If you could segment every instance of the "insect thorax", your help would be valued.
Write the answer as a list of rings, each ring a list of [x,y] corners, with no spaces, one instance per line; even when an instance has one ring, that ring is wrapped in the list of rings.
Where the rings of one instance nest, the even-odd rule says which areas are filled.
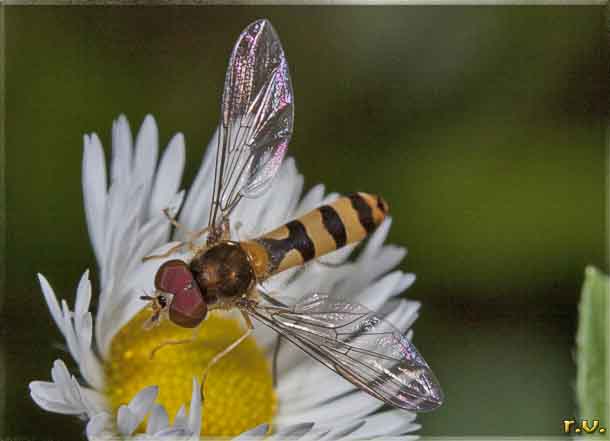
[[[226,241],[213,246],[200,256],[196,256],[190,263],[191,269],[198,283],[206,292],[206,296],[229,297],[239,296],[249,292],[255,281],[255,276],[247,255],[237,242]]]

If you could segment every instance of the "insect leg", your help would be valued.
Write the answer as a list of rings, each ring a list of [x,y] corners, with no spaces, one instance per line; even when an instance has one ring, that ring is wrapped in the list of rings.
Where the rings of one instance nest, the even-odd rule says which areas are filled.
[[[149,260],[163,258],[168,257],[175,252],[177,252],[183,245],[188,245],[192,252],[197,248],[194,243],[195,240],[204,234],[209,231],[210,227],[208,226],[200,230],[195,231],[191,231],[187,229],[174,218],[170,214],[167,208],[163,210],[163,211],[166,216],[172,224],[178,229],[184,229],[187,240],[179,242],[177,245],[171,248],[166,252],[162,254],[156,255],[151,255],[143,257],[142,261],[144,262]]]
[[[274,347],[273,355],[272,360],[272,371],[273,387],[276,388],[277,386],[277,368],[278,370],[277,364],[279,352],[281,341],[281,335],[278,334],[277,337],[276,343]]]
[[[274,291],[275,292],[268,291],[264,289],[262,283],[261,283],[258,290],[257,291],[259,295],[272,305],[285,309],[289,307],[283,303],[273,296],[278,294],[278,293]]]
[[[224,217],[222,224],[222,234],[221,236],[222,240],[230,240],[230,226],[229,219],[228,217]]]
[[[185,226],[178,222],[176,218],[171,215],[168,208],[164,208],[163,212],[173,226],[179,229],[185,230],[185,234],[188,239],[184,243],[188,243],[192,250],[194,246],[193,244],[194,240],[198,238],[207,232],[210,228],[208,225],[204,228],[196,231],[192,231],[185,227]]]
[[[208,226],[200,230],[193,232],[187,232],[187,235],[189,238],[188,242],[192,244],[193,241],[209,231],[210,227]]]
[[[142,262],[147,262],[145,261],[156,259],[168,257],[172,254],[176,252],[184,245],[185,245],[185,242],[179,242],[178,244],[171,248],[166,252],[162,254],[154,255],[149,255],[142,258]]]
[[[161,349],[166,346],[173,345],[187,344],[195,341],[198,335],[201,326],[197,326],[193,331],[193,335],[188,339],[170,339],[165,341],[157,346],[150,352],[149,359],[152,360],[154,359],[156,353]]]
[[[245,321],[248,328],[246,332],[221,352],[214,356],[207,366],[203,374],[202,378],[201,387],[201,392],[203,398],[204,394],[204,389],[207,377],[210,369],[220,360],[226,355],[236,348],[241,343],[251,334],[254,328],[249,316],[244,311],[240,311]]]
[[[178,229],[183,229],[187,231],[188,231],[188,229],[178,222],[176,218],[170,214],[169,209],[170,208],[164,208],[162,211],[168,219],[172,225],[173,225]]]

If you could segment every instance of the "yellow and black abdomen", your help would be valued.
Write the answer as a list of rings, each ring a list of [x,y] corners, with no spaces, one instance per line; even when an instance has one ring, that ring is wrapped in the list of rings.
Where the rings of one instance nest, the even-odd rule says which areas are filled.
[[[254,240],[240,243],[251,257],[257,278],[261,280],[271,275],[302,264],[310,260],[338,249],[348,244],[362,240],[382,222],[388,213],[388,205],[381,197],[365,193],[355,193],[338,199],[331,204],[319,207],[300,217]]]

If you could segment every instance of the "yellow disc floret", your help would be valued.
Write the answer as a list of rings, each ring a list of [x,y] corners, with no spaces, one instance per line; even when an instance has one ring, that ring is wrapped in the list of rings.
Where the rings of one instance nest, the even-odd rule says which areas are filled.
[[[145,310],[138,314],[116,334],[112,341],[110,355],[106,365],[106,393],[115,413],[122,404],[126,404],[143,388],[152,385],[159,386],[159,394],[156,402],[163,405],[172,419],[182,404],[188,406],[191,398],[193,377],[201,381],[203,372],[211,359],[242,335],[244,331],[234,319],[211,315],[201,326],[196,339],[186,344],[165,346],[155,353],[154,359],[150,359],[151,351],[161,343],[171,340],[191,339],[194,330],[179,327],[166,320],[150,331],[143,330],[143,324],[151,312]],[[269,364],[254,339],[250,337],[211,368],[206,381],[202,417],[202,436],[234,436],[265,422],[270,423],[276,411],[277,400],[274,394]]]

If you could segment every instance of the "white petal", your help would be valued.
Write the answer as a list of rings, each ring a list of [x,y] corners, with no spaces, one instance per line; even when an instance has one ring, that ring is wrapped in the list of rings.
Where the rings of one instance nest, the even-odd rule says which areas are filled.
[[[340,249],[323,256],[317,259],[317,262],[321,264],[325,264],[337,265],[343,263],[347,260],[358,244],[353,244],[347,245]]]
[[[118,284],[114,281],[107,288],[112,294],[111,302],[100,302],[96,322],[96,335],[99,349],[104,358],[107,357],[110,342],[115,333],[147,304],[138,298],[145,292],[154,292],[154,278],[157,270],[164,261],[171,259],[186,259],[189,253],[176,253],[167,258],[150,260],[144,263],[138,263],[128,273],[128,279]],[[161,254],[178,243],[172,242],[145,254]]]
[[[138,267],[142,262],[142,258],[148,255],[158,248],[167,244],[167,239],[169,236],[169,228],[170,224],[168,220],[165,216],[158,216],[151,219],[144,225],[139,228],[137,240],[137,246],[133,253],[133,255],[136,260],[134,267]]]
[[[146,115],[136,139],[136,144],[134,158],[133,177],[133,181],[136,186],[141,186],[142,190],[142,197],[138,202],[140,204],[134,207],[138,212],[141,220],[145,219],[149,212],[148,198],[150,193],[152,180],[157,162],[158,152],[158,131],[156,123],[154,119],[151,115]]]
[[[108,353],[108,344],[113,334],[108,333],[115,330],[109,329],[108,324],[107,313],[110,295],[108,291],[113,291],[115,284],[114,278],[109,278],[105,288],[100,293],[97,310],[94,326],[95,326],[95,330],[94,334],[96,339],[96,343],[97,347],[100,352],[103,359],[107,359]]]
[[[137,241],[138,238],[137,233],[140,227],[138,219],[134,216],[132,224],[130,221],[121,238],[121,243],[117,242],[116,252],[114,255],[113,270],[118,281],[123,281],[129,277],[130,270],[135,266],[136,266],[141,262],[135,262],[133,258],[133,254],[138,244]]]
[[[293,414],[284,414],[281,405],[277,419],[278,424],[294,424],[300,421],[314,421],[321,424],[341,424],[346,421],[357,419],[371,413],[376,409],[384,405],[381,401],[363,392],[354,392],[328,403],[323,406],[316,406],[304,411]]]
[[[98,358],[93,351],[90,345],[86,347],[81,346],[81,350],[80,369],[83,376],[88,383],[97,390],[102,390],[105,386],[104,380],[105,376],[103,368]]]
[[[412,329],[408,331],[405,335],[408,340],[412,341],[413,337],[413,331]]]
[[[170,427],[163,429],[155,434],[153,439],[162,438],[169,438],[170,441],[192,441],[190,440],[183,440],[183,438],[193,436],[187,427],[181,426],[177,426],[179,427],[173,426],[175,427]]]
[[[81,387],[74,377],[69,372],[62,360],[56,360],[53,365],[51,372],[53,383],[45,382],[34,382],[30,383],[30,391],[32,397],[38,405],[47,410],[60,413],[71,414],[89,414],[93,409],[92,402],[83,399],[83,393],[87,390]]]
[[[183,201],[185,197],[185,190],[181,190],[175,194],[170,201],[168,205],[168,207],[169,211],[172,216],[175,216],[182,205]]]
[[[38,406],[47,411],[61,414],[72,415],[79,415],[85,413],[85,409],[77,408],[63,402],[55,402],[47,400],[45,397],[39,396],[33,392],[31,392],[31,396]]]
[[[365,420],[351,421],[338,426],[337,428],[335,424],[333,424],[333,429],[326,435],[319,440],[323,441],[328,441],[341,439],[351,434],[356,431],[360,428],[365,424]]]
[[[139,227],[139,219],[136,212],[128,212],[127,216],[123,211],[118,217],[112,221],[116,226],[109,236],[107,244],[107,255],[105,265],[106,269],[112,272],[114,277],[118,280],[122,280],[126,267],[130,262],[130,252],[135,245],[135,241],[137,237],[137,231]],[[137,207],[140,203],[140,200],[134,200],[133,204]],[[120,213],[117,209],[116,213]]]
[[[328,193],[323,199],[321,205],[324,205],[331,204],[335,201],[340,197],[342,196],[341,194],[334,192],[330,192],[332,193]]]
[[[117,414],[117,429],[121,435],[127,436],[132,434],[135,430],[140,422],[133,413],[125,404],[119,407]]]
[[[134,161],[134,171],[136,175],[136,182],[141,183],[143,178],[150,179],[153,175],[157,160],[158,154],[158,131],[156,122],[153,116],[148,113],[145,118],[136,137]]]
[[[400,293],[402,291],[399,290],[402,285],[403,273],[400,271],[395,271],[385,275],[366,287],[354,300],[355,301],[363,304],[370,309],[374,311],[381,309],[382,305],[391,297]]]
[[[295,217],[299,217],[316,208],[321,205],[324,197],[324,188],[325,188],[323,184],[318,184],[309,190],[309,191],[301,201],[295,213]]]
[[[186,411],[184,405],[182,405],[177,412],[174,418],[174,427],[187,427],[187,421]]]
[[[417,311],[420,305],[419,302],[407,301],[402,298],[395,302],[389,302],[388,306],[394,310],[385,317],[387,321],[395,326],[399,331],[405,332],[413,323],[417,317]]]
[[[80,354],[78,340],[76,336],[71,317],[72,315],[71,311],[70,311],[66,301],[62,299],[61,303],[62,307],[63,317],[64,322],[63,323],[64,334],[68,348],[73,358],[76,362],[80,362]]]
[[[384,242],[387,237],[392,221],[391,217],[388,217],[382,222],[371,236],[369,241],[363,253],[362,259],[365,260],[373,259],[375,254],[382,248]]]
[[[181,133],[177,133],[170,141],[161,159],[155,179],[151,196],[151,200],[149,216],[152,217],[158,214],[165,208],[167,208],[170,201],[177,191],[179,187],[185,161],[185,152],[184,137]]]
[[[306,422],[287,426],[277,427],[275,432],[273,436],[266,439],[269,440],[281,440],[289,438],[293,439],[297,439],[301,437],[310,431],[314,427],[314,423],[310,422]]]
[[[364,250],[358,258],[356,270],[352,274],[352,276],[344,281],[339,287],[338,292],[341,297],[349,298],[364,288],[379,276],[387,272],[399,263],[406,254],[406,250],[400,247],[390,246],[383,246],[383,242],[387,234],[392,221],[388,218],[379,226],[367,243]]]
[[[82,169],[82,182],[85,213],[89,234],[97,261],[101,264],[104,254],[104,233],[105,229],[104,220],[105,216],[107,180],[104,154],[101,143],[96,134],[92,134],[90,138],[85,134],[84,141],[84,147]]]
[[[374,280],[380,275],[388,271],[388,269],[392,268],[399,264],[406,254],[406,249],[396,246],[390,245],[386,245],[380,254],[375,258],[374,265],[370,274],[369,280]]]
[[[76,329],[80,328],[80,324],[79,322],[86,313],[88,313],[90,304],[91,296],[91,285],[89,279],[89,272],[90,271],[86,270],[81,277],[78,285],[75,304],[74,313],[76,321]]]
[[[64,401],[73,405],[74,406],[82,406],[84,412],[84,407],[81,402],[80,393],[78,389],[78,385],[75,386],[73,379],[63,361],[58,359],[53,364],[51,371],[51,375],[54,382],[57,386],[59,391],[63,397]]]
[[[281,372],[278,378],[277,392],[286,414],[294,414],[319,405],[357,389],[354,385],[306,355],[302,362],[291,369]],[[287,343],[282,348],[286,350],[295,351],[294,346]],[[285,353],[280,351],[279,358],[283,357]]]
[[[125,231],[131,228],[132,232],[137,222],[138,214],[133,211],[128,211],[127,207],[128,203],[124,202],[120,206],[117,204],[111,204],[106,225],[107,229],[107,233],[105,239],[105,246],[106,252],[103,261],[100,266],[103,271],[102,290],[106,288],[107,283],[107,278],[112,277],[120,281],[120,277],[114,271],[121,268],[118,265],[117,258],[122,258],[121,247],[125,238]],[[110,196],[112,199],[113,191],[111,187]],[[135,202],[133,206],[138,206]]]
[[[286,412],[286,414],[295,414],[309,409],[313,407],[320,406],[326,402],[356,389],[354,385],[316,362],[307,360],[303,365],[297,367],[279,379],[277,392],[280,397],[286,397],[280,402],[284,405],[282,412]],[[300,379],[297,373],[306,374],[305,379]]]
[[[188,426],[190,430],[194,435],[198,436],[201,430],[202,412],[202,407],[201,394],[199,384],[196,378],[193,378],[193,382],[191,402],[190,407],[188,418]]]
[[[354,438],[372,438],[394,436],[400,435],[417,430],[420,426],[415,423],[415,413],[409,412],[399,409],[393,409],[370,416],[365,419],[366,423],[358,430],[350,435]]]
[[[112,181],[124,180],[129,178],[132,169],[133,141],[132,135],[128,120],[124,115],[120,115],[118,119],[113,123],[112,132],[112,160],[111,171]]]
[[[109,413],[105,412],[101,412],[97,414],[92,416],[88,423],[86,427],[86,432],[87,438],[91,441],[102,435],[109,434],[112,430],[113,426],[112,421],[112,417]]]
[[[128,405],[129,410],[130,410],[138,421],[138,424],[143,420],[145,416],[149,411],[158,394],[158,386],[150,386],[145,388],[138,392]]]
[[[139,228],[136,244],[136,248],[133,250],[132,257],[132,269],[134,270],[141,266],[141,261],[143,257],[153,254],[157,254],[156,249],[162,246],[166,246],[169,237],[170,223],[166,216],[159,212],[158,215],[150,220],[144,225]],[[171,215],[175,215],[180,207],[185,194],[183,190],[175,194],[167,205]],[[173,255],[169,258],[175,258]],[[166,259],[162,259],[161,262]]]
[[[75,329],[79,342],[80,349],[80,353],[91,348],[93,320],[90,312],[88,312],[79,319],[75,324]]]
[[[121,289],[121,292],[117,292],[116,299],[114,300],[112,309],[107,309],[103,318],[103,326],[100,332],[102,335],[99,341],[100,351],[106,359],[112,339],[112,338],[119,330],[126,323],[138,312],[142,309],[146,307],[146,303],[138,298],[141,294],[134,290],[130,290],[123,292]],[[154,276],[150,275],[151,279]]]
[[[280,168],[276,177],[272,182],[271,187],[263,197],[255,200],[250,200],[250,207],[243,206],[242,221],[246,224],[254,221],[256,226],[254,232],[258,235],[276,228],[294,218],[294,213],[303,185],[303,177],[296,170],[293,158],[287,158]],[[251,208],[254,203],[255,207]]]
[[[147,425],[146,434],[152,435],[157,433],[169,427],[169,418],[167,413],[165,409],[162,405],[157,404],[153,404],[152,408],[151,413],[147,421]]]
[[[83,407],[71,402],[66,401],[66,400],[56,384],[48,382],[34,381],[29,384],[30,391],[30,395],[36,404],[43,409],[50,412],[72,415],[77,415],[85,413],[86,409]]]
[[[62,334],[64,334],[63,324],[64,322],[63,315],[61,311],[55,294],[53,290],[47,280],[42,274],[39,273],[37,274],[42,291],[46,302],[52,317],[56,324]]]
[[[241,441],[246,440],[252,438],[257,438],[265,436],[269,429],[268,424],[262,424],[241,434],[233,439],[235,441]]]
[[[303,176],[298,173],[293,158],[286,158],[280,168],[266,195],[269,202],[267,209],[259,214],[257,222],[267,231],[280,226],[288,220],[292,219],[303,187]],[[247,216],[251,216],[249,212]]]
[[[399,292],[402,292],[406,290],[412,286],[416,279],[416,278],[415,274],[411,273],[406,273],[404,276],[402,282],[401,280],[401,285],[398,289]]]
[[[58,392],[57,386],[54,382],[40,381],[31,381],[29,385],[30,392],[34,393],[39,396],[51,401],[63,401],[63,397],[59,391]]]
[[[312,430],[305,435],[306,436],[301,437],[299,441],[318,441],[325,437],[333,429],[328,426],[315,426]]]
[[[206,149],[201,165],[193,183],[187,194],[187,195],[180,218],[181,223],[191,230],[195,230],[200,229],[207,225],[213,189],[215,155],[218,139],[218,131],[216,131],[212,137]],[[180,231],[176,231],[176,239],[180,240],[184,239],[184,234]]]
[[[109,407],[103,394],[97,390],[95,390],[85,387],[81,386],[80,391],[81,399],[87,410],[87,414],[91,416],[103,411],[106,411]]]

